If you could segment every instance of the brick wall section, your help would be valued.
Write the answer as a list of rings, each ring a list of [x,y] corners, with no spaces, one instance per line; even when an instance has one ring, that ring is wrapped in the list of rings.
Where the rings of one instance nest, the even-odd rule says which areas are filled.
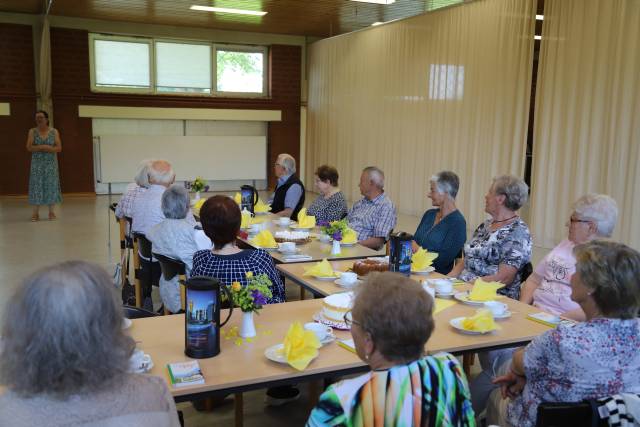
[[[90,77],[88,31],[52,27],[51,32],[52,60],[52,86],[54,110],[58,104],[63,108],[56,112],[56,126],[60,131],[63,138],[63,152],[60,157],[63,192],[93,192],[92,128],[91,119],[77,118],[77,104],[101,105],[192,108],[282,109],[282,122],[269,122],[268,133],[268,168],[271,186],[275,183],[272,166],[278,153],[287,152],[299,159],[299,135],[300,129],[299,114],[301,101],[300,96],[301,50],[300,46],[274,45],[270,47],[270,78],[271,98],[265,99],[200,98],[195,97],[92,93],[90,89]]]
[[[10,104],[11,116],[0,116],[0,158],[4,159],[3,166],[0,170],[0,195],[26,194],[28,190],[28,181],[30,162],[30,154],[26,151],[25,146],[28,129],[34,126],[33,114],[36,108],[35,78],[33,48],[32,26],[9,24],[0,24],[0,102],[6,102]]]

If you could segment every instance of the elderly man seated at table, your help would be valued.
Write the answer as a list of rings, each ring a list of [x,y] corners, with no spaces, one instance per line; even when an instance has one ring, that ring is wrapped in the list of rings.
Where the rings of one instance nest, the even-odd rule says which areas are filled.
[[[585,320],[585,316],[579,305],[571,299],[571,293],[570,280],[575,271],[575,258],[573,254],[573,248],[578,244],[585,243],[594,239],[608,237],[612,235],[617,220],[618,212],[617,204],[611,197],[601,194],[588,194],[580,198],[575,202],[571,216],[567,222],[568,232],[568,238],[559,243],[536,267],[522,287],[520,301],[528,304],[532,304],[546,312],[581,321]]]
[[[371,166],[364,169],[360,177],[359,188],[363,198],[353,205],[347,217],[349,225],[358,234],[358,239],[360,244],[373,249],[380,249],[384,244],[390,233],[396,225],[397,219],[396,209],[391,201],[384,192],[384,173],[377,167]]]
[[[516,351],[512,359],[497,369],[494,387],[501,388],[492,392],[487,411],[487,423],[505,426],[531,427],[535,425],[538,405],[543,402],[577,402],[587,399],[603,398],[618,393],[640,393],[640,318],[640,290],[637,283],[640,272],[640,253],[622,244],[595,240],[575,247],[576,270],[571,279],[571,297],[585,313],[586,321],[571,325],[562,324],[534,339],[529,345]],[[474,408],[483,406],[477,399],[486,400],[489,390],[484,394],[474,394]]]
[[[296,161],[291,155],[284,153],[278,156],[274,166],[274,173],[278,179],[275,190],[269,200],[271,207],[271,212],[278,216],[289,217],[293,220],[297,220],[297,215],[304,205],[305,197],[305,190],[304,186],[298,177],[296,177]]]
[[[161,201],[162,211],[166,219],[151,228],[146,237],[152,242],[153,252],[157,254],[164,255],[184,263],[186,267],[186,272],[189,276],[192,267],[193,255],[197,250],[211,249],[212,245],[211,241],[199,227],[194,227],[186,218],[190,208],[190,201],[188,192],[184,187],[174,184],[163,193]],[[162,275],[159,284],[161,297],[164,305],[170,312],[177,313],[181,308],[180,291],[177,275],[170,281],[166,281]]]
[[[180,427],[174,401],[163,378],[132,372],[141,365],[132,365],[131,357],[135,348],[135,342],[123,328],[123,313],[109,275],[98,266],[81,261],[72,261],[41,269],[26,279],[8,303],[4,313],[2,336],[3,346],[0,361],[0,383],[5,387],[0,394],[0,425],[16,427],[49,426],[58,427],[74,425],[92,426]]]
[[[131,218],[133,213],[132,210],[134,201],[138,196],[146,191],[149,186],[149,172],[152,161],[150,160],[145,160],[139,165],[139,169],[134,178],[134,182],[128,185],[116,207],[115,214],[117,218],[127,217]]]
[[[321,396],[307,423],[307,427],[332,426],[343,426],[364,427],[369,425],[392,426],[475,426],[475,422],[466,379],[458,360],[448,353],[437,353],[429,356],[425,356],[425,346],[434,328],[433,310],[435,302],[416,281],[393,273],[370,273],[356,294],[352,311],[345,314],[345,321],[350,327],[358,357],[372,369],[366,374],[331,385]]]

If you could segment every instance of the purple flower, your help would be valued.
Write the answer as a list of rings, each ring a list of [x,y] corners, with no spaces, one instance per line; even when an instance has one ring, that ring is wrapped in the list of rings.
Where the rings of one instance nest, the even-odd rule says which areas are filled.
[[[329,226],[329,221],[327,220],[320,220],[322,221],[318,221],[318,226],[321,227],[325,227]]]
[[[337,231],[333,233],[332,238],[337,241],[341,241],[342,239],[342,233],[339,231]]]
[[[210,187],[209,185],[205,185],[204,190],[204,192],[208,192]]]
[[[264,296],[259,290],[255,289],[251,291],[251,295],[254,301],[254,304],[258,306],[262,306],[266,304],[267,302],[266,298]]]

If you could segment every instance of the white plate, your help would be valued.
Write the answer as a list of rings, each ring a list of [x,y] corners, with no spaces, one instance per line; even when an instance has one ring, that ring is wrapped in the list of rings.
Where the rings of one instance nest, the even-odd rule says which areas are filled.
[[[464,334],[473,335],[478,335],[487,334],[495,331],[495,329],[487,332],[472,331],[465,329],[462,326],[462,321],[466,318],[464,317],[458,317],[450,320],[450,325],[455,329],[460,332]]]
[[[435,269],[433,266],[432,266],[430,266],[423,270],[413,270],[412,268],[411,272],[412,274],[425,275],[426,275],[436,270]]]
[[[288,226],[292,229],[299,230],[310,230],[314,228],[315,227],[302,227],[296,224],[290,224],[290,226]]]
[[[352,247],[356,245],[357,243],[358,242],[346,243],[340,242],[340,245],[343,247]]]
[[[272,212],[266,211],[268,212],[254,212],[256,216],[257,215],[268,215]]]
[[[338,322],[331,320],[325,318],[322,314],[322,312],[316,312],[312,317],[313,320],[319,323],[321,323],[332,327],[333,328],[341,330],[348,330],[350,329],[345,322]]]
[[[132,323],[131,319],[125,317],[123,320],[122,329],[127,329],[131,327]]]
[[[285,225],[281,224],[278,220],[272,220],[272,223],[280,227],[288,227],[293,224],[295,223],[292,221],[289,223]]]
[[[312,275],[313,278],[317,280],[326,281],[334,281],[336,280],[336,276],[318,276]]]
[[[448,293],[437,292],[436,290],[436,297],[440,298],[444,298],[448,299],[452,297],[455,293],[453,291]]]
[[[356,279],[356,281],[350,284],[343,283],[341,279],[337,279],[333,282],[337,285],[344,288],[352,288],[361,284],[363,281],[359,279]]]
[[[469,295],[469,291],[463,291],[465,292],[461,292],[455,293],[454,298],[462,303],[467,305],[479,307],[480,306],[484,306],[484,302],[480,301],[475,301],[469,300],[468,295]]]
[[[278,250],[279,247],[278,246],[272,247],[265,247],[259,246],[255,244],[250,242],[252,245],[256,246],[256,248],[262,249],[268,251],[274,251]]]
[[[278,252],[284,255],[292,255],[300,253],[302,251],[298,248],[297,248],[292,251],[285,251],[278,248]]]
[[[284,355],[280,352],[284,347],[283,343],[277,344],[267,348],[264,353],[266,358],[277,363],[288,364]]]

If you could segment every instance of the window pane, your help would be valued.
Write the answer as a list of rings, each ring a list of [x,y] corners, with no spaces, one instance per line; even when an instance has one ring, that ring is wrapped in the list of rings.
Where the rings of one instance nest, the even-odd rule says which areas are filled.
[[[156,56],[157,90],[164,92],[181,92],[210,93],[211,89],[211,47],[207,45],[181,44],[176,43],[156,42]]]
[[[94,45],[95,63],[96,86],[142,87],[150,87],[150,82],[149,45],[145,43],[126,42],[102,40],[96,40]]]
[[[429,11],[435,10],[444,7],[463,2],[463,0],[427,0],[426,3],[426,10]]]
[[[260,53],[236,51],[217,49],[217,91],[224,92],[234,92],[263,93],[264,54]]]

